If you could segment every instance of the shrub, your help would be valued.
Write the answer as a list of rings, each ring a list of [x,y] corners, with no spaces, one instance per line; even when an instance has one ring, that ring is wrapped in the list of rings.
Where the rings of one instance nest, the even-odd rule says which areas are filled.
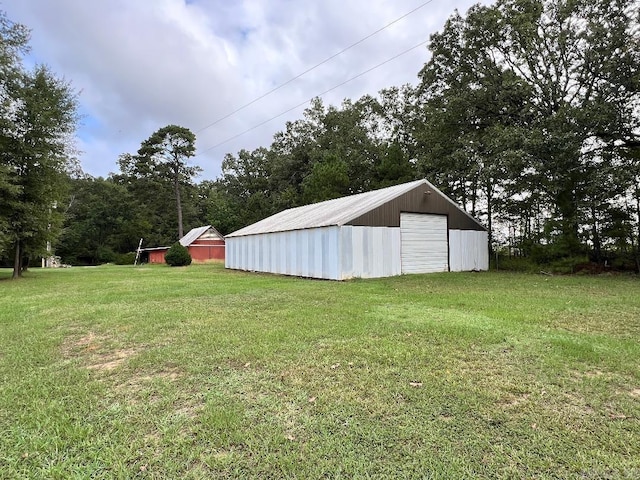
[[[106,247],[98,247],[95,256],[98,264],[109,263],[114,262],[116,255],[110,248]]]
[[[191,264],[192,258],[188,251],[188,249],[180,244],[181,243],[177,242],[171,246],[165,255],[165,261],[168,265],[173,266],[185,266]]]
[[[133,265],[135,260],[136,254],[136,252],[127,252],[129,253],[120,254],[116,254],[115,259],[115,264],[118,265]]]

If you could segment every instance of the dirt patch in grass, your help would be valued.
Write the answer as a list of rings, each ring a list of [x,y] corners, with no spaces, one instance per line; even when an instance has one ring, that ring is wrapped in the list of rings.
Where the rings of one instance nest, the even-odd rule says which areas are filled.
[[[605,382],[615,380],[616,376],[610,372],[604,371],[595,368],[585,371],[573,370],[570,375],[571,375],[572,379],[578,382],[590,381],[599,382]]]
[[[94,332],[90,332],[78,338],[72,337],[66,339],[62,346],[63,355],[68,358],[71,357],[75,357],[89,351],[95,350],[101,341],[98,336]]]
[[[130,377],[126,385],[131,386],[139,385],[151,382],[158,379],[166,380],[172,382],[176,380],[183,375],[176,369],[169,369],[149,374],[134,376]]]
[[[64,358],[68,359],[73,358],[86,358],[97,353],[107,338],[98,335],[94,332],[90,332],[79,337],[75,336],[71,336],[66,338],[61,347],[61,351]]]
[[[499,404],[502,408],[512,408],[516,407],[525,403],[529,400],[530,394],[526,393],[521,395],[510,395],[506,398],[500,401]]]
[[[184,400],[181,405],[175,407],[174,413],[175,415],[191,419],[197,418],[203,410],[204,404],[201,400],[197,399],[193,399],[189,400]]]
[[[117,397],[122,398],[124,402],[131,406],[150,405],[165,403],[168,398],[173,398],[172,402],[173,406],[169,407],[172,414],[190,419],[197,417],[203,408],[202,395],[188,385],[180,382],[186,378],[184,372],[177,368],[171,367],[162,370],[150,372],[148,370],[142,371],[137,371],[129,369],[123,369],[117,376],[117,383],[113,385],[113,391]]]
[[[99,359],[98,363],[93,363],[87,366],[88,370],[109,371],[115,369],[123,363],[129,358],[137,354],[137,349],[120,349],[113,351],[104,353],[98,355]]]
[[[69,337],[62,344],[61,349],[63,357],[68,359],[75,358],[80,359],[83,365],[90,370],[101,371],[110,371],[118,367],[130,358],[138,353],[138,349],[134,348],[124,348],[110,349],[109,345],[110,341],[109,337],[97,334],[94,332],[89,332],[79,337]]]
[[[160,380],[169,382],[173,382],[182,377],[182,373],[178,369],[172,368],[151,373],[147,372],[141,373],[138,375],[132,375],[127,377],[127,380],[115,386],[116,390],[121,391],[126,390],[130,392],[137,392],[142,390],[151,384],[155,381]],[[124,361],[126,357],[121,360]]]
[[[556,409],[564,412],[568,415],[572,415],[578,417],[592,415],[596,413],[592,406],[589,403],[586,398],[574,392],[564,392]]]

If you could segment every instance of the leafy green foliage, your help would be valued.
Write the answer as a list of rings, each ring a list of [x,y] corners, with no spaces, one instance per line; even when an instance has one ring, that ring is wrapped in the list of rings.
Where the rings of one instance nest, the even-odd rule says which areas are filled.
[[[0,161],[0,189],[3,194],[0,198],[0,244],[6,245],[9,241],[13,250],[14,278],[20,276],[30,258],[45,254],[47,243],[56,237],[62,218],[55,205],[63,198],[68,172],[75,164],[70,155],[71,147],[69,140],[75,129],[77,101],[75,94],[68,83],[58,78],[45,66],[37,66],[30,72],[23,67],[20,55],[26,51],[28,36],[25,28],[10,23],[3,15],[0,19],[0,65],[3,73],[0,85],[1,106],[0,117]]]
[[[115,256],[114,263],[117,265],[133,265],[135,261],[136,257],[136,252],[126,252],[128,253],[118,254]]]
[[[176,206],[174,189],[171,182],[146,170],[147,165],[136,156],[124,153],[119,159],[120,172],[107,179],[124,188],[127,194],[124,204],[138,214],[128,230],[135,231],[134,237],[143,238],[146,246],[160,246],[171,244],[177,240],[175,210]],[[194,219],[193,199],[195,187],[182,185],[183,217],[191,225],[198,221]],[[136,247],[137,243],[134,247],[127,248],[124,252]]]
[[[169,125],[154,132],[147,140],[143,141],[139,150],[136,166],[138,172],[144,176],[154,176],[162,181],[169,181],[173,187],[175,197],[178,229],[178,239],[184,235],[183,226],[182,189],[183,184],[191,185],[193,177],[201,171],[200,167],[187,165],[187,160],[195,154],[195,135],[187,128],[174,125]]]
[[[230,233],[237,229],[242,222],[239,217],[241,216],[242,209],[233,206],[233,200],[225,192],[225,188],[220,180],[215,181],[203,181],[198,186],[198,216],[202,219],[201,224],[215,225],[215,228],[223,235]]]
[[[398,118],[401,101],[406,98],[407,91],[396,89],[385,93],[382,102],[366,96],[356,102],[346,101],[339,107],[325,107],[319,99],[315,99],[304,113],[304,118],[287,124],[284,131],[276,133],[269,149],[262,147],[250,152],[242,149],[237,155],[227,154],[222,165],[223,175],[216,185],[216,192],[224,197],[223,205],[233,210],[233,229],[240,228],[284,209],[396,184],[416,179],[417,174],[408,149],[398,143],[402,126]]]
[[[236,229],[254,222],[274,213],[274,200],[272,196],[278,193],[270,189],[269,181],[271,177],[270,160],[267,149],[259,148],[251,152],[242,149],[236,156],[227,153],[222,164],[222,171],[223,175],[218,184],[220,193],[225,196],[229,207],[237,217],[236,222],[232,227],[232,231]]]
[[[304,203],[314,203],[344,196],[344,192],[349,190],[350,184],[347,164],[342,160],[336,157],[327,156],[329,157],[315,163],[309,176],[305,178],[302,184],[303,195],[302,198]]]
[[[135,203],[134,199],[125,186],[110,179],[94,178],[71,179],[68,188],[70,192],[65,202],[58,207],[64,209],[65,219],[61,234],[55,246],[55,250],[64,263],[75,265],[93,265],[114,261],[114,255],[135,250],[140,239],[149,233],[150,227],[147,213]]]
[[[168,265],[173,266],[186,266],[191,264],[192,258],[187,248],[182,245],[178,242],[176,242],[170,247],[165,255],[165,261]]]
[[[628,160],[628,151],[639,147],[637,102],[640,89],[638,18],[637,1],[588,0],[572,2],[557,0],[500,0],[493,6],[473,6],[464,18],[457,13],[448,21],[443,32],[434,35],[430,47],[434,55],[421,72],[421,84],[418,91],[426,122],[417,132],[426,147],[419,166],[427,174],[444,180],[446,191],[463,203],[472,202],[472,214],[477,200],[486,205],[484,215],[490,225],[495,215],[516,223],[522,232],[522,242],[542,240],[556,244],[562,256],[571,256],[583,250],[581,235],[588,236],[598,258],[602,247],[599,225],[609,209],[622,198],[633,198],[637,192],[633,183],[621,183],[619,173]]]

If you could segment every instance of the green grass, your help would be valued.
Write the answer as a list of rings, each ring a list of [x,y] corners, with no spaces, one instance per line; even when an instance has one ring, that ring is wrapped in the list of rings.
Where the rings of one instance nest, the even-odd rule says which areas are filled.
[[[31,271],[19,281],[6,280],[11,272],[0,270],[0,478],[445,478],[639,478],[640,470],[640,282],[635,277],[554,277],[496,272],[437,274],[340,283],[226,271],[219,265],[194,265],[183,268],[114,266]]]

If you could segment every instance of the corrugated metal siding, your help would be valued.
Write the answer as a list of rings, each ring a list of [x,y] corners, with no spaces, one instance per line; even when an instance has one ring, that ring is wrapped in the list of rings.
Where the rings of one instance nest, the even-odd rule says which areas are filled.
[[[448,271],[447,217],[438,215],[407,213],[402,213],[400,219],[401,241],[401,251],[402,273],[427,273]]]
[[[226,238],[225,268],[264,272],[325,279],[372,278],[401,275],[400,240],[400,228],[344,227],[328,227],[288,232],[277,232],[268,234]]]
[[[449,230],[447,251],[447,220],[444,216],[417,214],[403,214],[403,226],[396,228],[351,226],[333,227],[232,238],[227,239],[225,264],[227,268],[327,279],[370,278],[388,277],[405,273],[425,273],[450,270],[455,271],[488,270],[488,232],[464,230]]]
[[[464,230],[449,230],[450,271],[488,270],[489,266],[488,239],[488,232]]]
[[[279,232],[260,235],[254,235],[239,237],[231,237],[226,240],[226,247],[225,268],[274,273],[315,278],[340,279],[339,267],[340,231],[339,227],[326,227],[301,231]]]
[[[341,231],[341,279],[356,278],[376,278],[393,276],[401,274],[400,238],[400,228],[349,226],[342,226]]]

